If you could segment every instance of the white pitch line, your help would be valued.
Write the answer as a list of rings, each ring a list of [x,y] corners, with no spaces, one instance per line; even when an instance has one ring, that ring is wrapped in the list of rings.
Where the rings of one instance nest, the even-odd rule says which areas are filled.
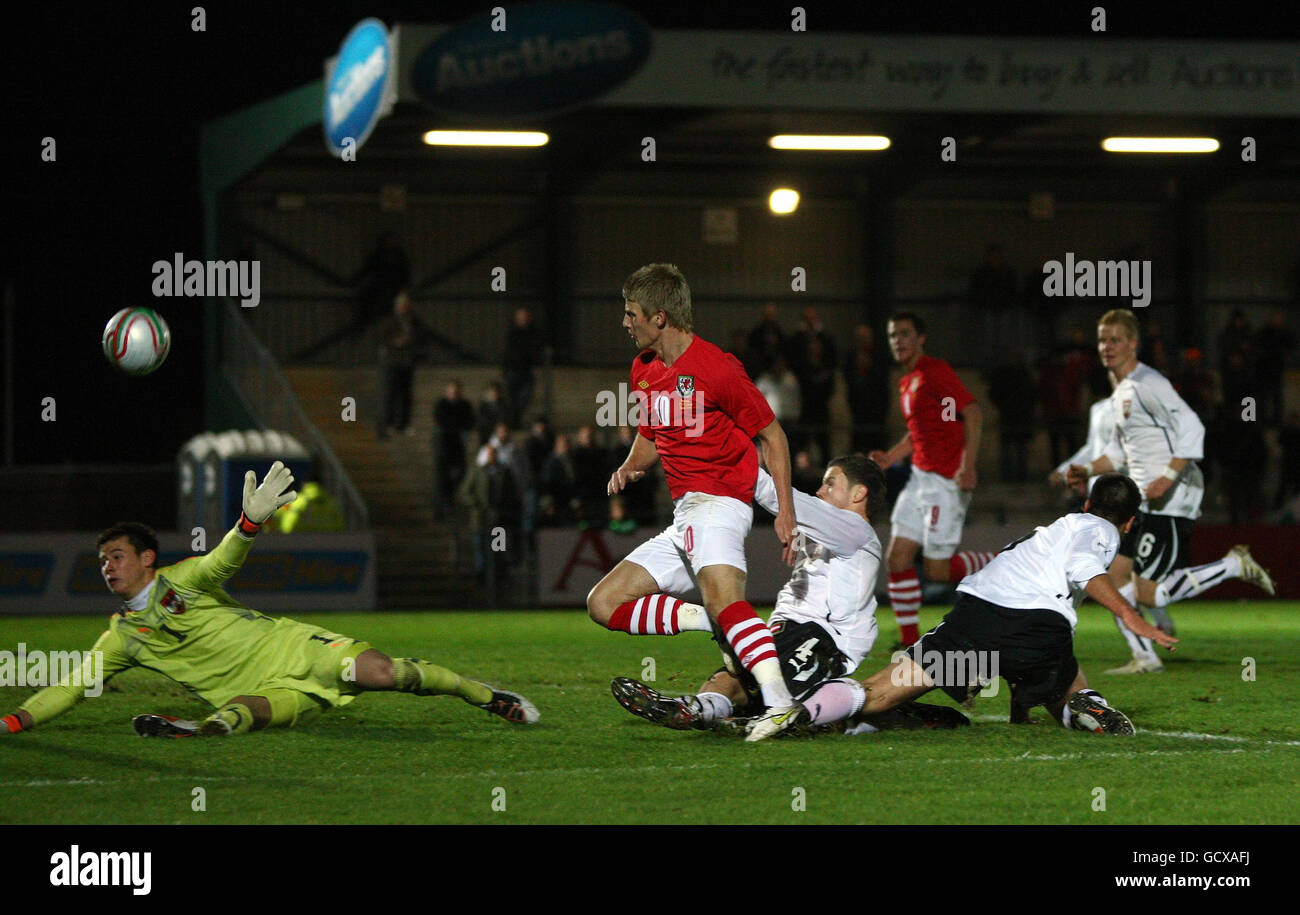
[[[435,778],[441,781],[472,779],[499,779],[507,777],[542,777],[650,773],[669,771],[693,771],[723,768],[750,768],[756,760],[729,760],[724,762],[673,766],[612,767],[608,768],[588,767],[545,769],[498,770],[456,773],[414,773],[403,777],[408,779]],[[1248,751],[1241,748],[1225,748],[1203,751],[1181,750],[1132,750],[1116,752],[1076,752],[1057,754],[1037,754],[1029,752],[1012,756],[965,758],[949,757],[908,759],[911,765],[950,765],[954,763],[1004,763],[1145,758],[1149,757],[1214,754],[1240,754]],[[59,780],[0,781],[0,788],[27,788],[136,785],[143,783],[183,782],[200,785],[223,782],[246,782],[246,776],[200,775],[174,775],[124,779],[101,779],[83,778]],[[288,782],[308,782],[350,780],[391,780],[391,774],[355,773],[332,773],[283,778]],[[878,760],[865,759],[860,761],[840,761],[840,766],[878,764]]]
[[[1146,735],[1181,739],[1204,740],[1215,740],[1239,743],[1258,743],[1274,746],[1300,746],[1300,740],[1275,740],[1263,738],[1252,738],[1185,731],[1179,732],[1162,731],[1138,728],[1137,736]],[[971,716],[974,720],[1007,723],[1008,717],[997,715],[983,715],[979,716]]]

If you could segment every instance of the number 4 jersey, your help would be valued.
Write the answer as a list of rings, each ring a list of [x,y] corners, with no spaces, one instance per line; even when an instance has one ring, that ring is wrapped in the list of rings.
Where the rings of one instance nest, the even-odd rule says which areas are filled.
[[[1007,546],[981,570],[963,579],[956,589],[1008,609],[1048,609],[1063,614],[1073,628],[1077,622],[1077,607],[1084,597],[1087,583],[1095,576],[1105,574],[1118,549],[1120,539],[1118,530],[1111,522],[1090,513],[1071,513]]]

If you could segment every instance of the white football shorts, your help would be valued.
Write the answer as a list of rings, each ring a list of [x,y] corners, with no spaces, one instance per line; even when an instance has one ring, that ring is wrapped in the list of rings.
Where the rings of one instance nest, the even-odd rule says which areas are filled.
[[[955,481],[938,474],[913,467],[910,478],[897,500],[891,515],[891,535],[923,544],[922,556],[927,559],[947,559],[954,555],[960,543],[965,517],[972,493],[961,489]]]
[[[660,591],[671,594],[684,594],[696,587],[695,574],[704,567],[718,564],[731,566],[743,572],[747,570],[744,546],[753,521],[753,510],[750,505],[733,498],[701,493],[688,493],[675,502],[673,521],[665,530],[637,547],[624,558],[645,568],[658,584]]]

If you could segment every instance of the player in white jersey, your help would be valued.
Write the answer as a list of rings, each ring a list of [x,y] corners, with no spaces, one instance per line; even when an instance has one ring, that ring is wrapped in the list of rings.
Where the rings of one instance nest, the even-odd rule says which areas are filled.
[[[1114,424],[1111,398],[1108,396],[1093,403],[1090,408],[1087,440],[1077,451],[1054,469],[1047,480],[1052,487],[1064,485],[1069,467],[1076,464],[1082,465],[1094,460],[1104,452],[1113,431]],[[1083,494],[1085,498],[1099,474],[1088,478]],[[1122,467],[1115,469],[1122,471]]]
[[[1147,624],[1112,585],[1107,570],[1119,547],[1120,535],[1133,527],[1141,496],[1135,482],[1114,472],[1099,478],[1082,513],[1069,514],[1005,547],[985,568],[961,580],[952,611],[911,649],[897,655],[891,664],[861,683],[836,679],[805,698],[793,724],[823,724],[838,718],[883,713],[938,687],[957,701],[963,701],[984,687],[991,677],[1003,676],[1011,687],[1011,721],[1028,721],[1028,709],[1041,704],[1064,726],[1101,733],[1133,735],[1133,723],[1089,686],[1072,652],[1078,605],[1086,594],[1107,608],[1133,630],[1169,649],[1178,641]],[[793,726],[777,720],[784,712],[775,712],[754,721],[749,739],[761,739]]]
[[[871,515],[884,511],[886,482],[877,464],[861,455],[837,458],[829,464],[817,497],[794,491],[798,535],[785,551],[786,562],[793,562],[792,575],[779,594],[769,622],[785,679],[793,696],[802,696],[826,681],[851,674],[871,650],[877,637],[875,588],[882,554],[881,544],[870,524]],[[762,710],[754,681],[724,648],[724,667],[710,677],[696,695],[667,696],[634,679],[619,677],[610,683],[613,694],[629,713],[675,729],[707,729],[731,718],[737,710],[749,705],[755,715]],[[920,707],[874,726],[944,725],[966,722],[955,710]],[[772,477],[760,469],[754,497],[755,503],[774,513],[779,506]]]
[[[1204,494],[1204,480],[1196,461],[1203,457],[1205,426],[1163,375],[1138,360],[1139,332],[1136,316],[1126,309],[1113,309],[1102,316],[1097,329],[1100,359],[1117,383],[1110,399],[1113,427],[1103,451],[1093,460],[1068,467],[1066,481],[1077,487],[1090,477],[1125,466],[1144,496],[1137,524],[1124,538],[1110,573],[1114,584],[1130,603],[1144,603],[1162,616],[1166,632],[1173,628],[1164,608],[1172,602],[1192,597],[1230,578],[1242,578],[1273,594],[1275,589],[1267,572],[1254,561],[1245,545],[1236,546],[1220,560],[1189,569],[1191,536]],[[1121,628],[1134,656],[1129,663],[1106,673],[1146,673],[1164,669],[1151,644]]]

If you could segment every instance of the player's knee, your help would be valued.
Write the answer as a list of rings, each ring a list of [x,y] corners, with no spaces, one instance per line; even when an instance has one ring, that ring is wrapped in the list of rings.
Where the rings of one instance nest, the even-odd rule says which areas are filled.
[[[600,582],[588,593],[586,604],[589,618],[600,625],[607,625],[615,607],[610,601]]]
[[[396,680],[393,661],[390,657],[374,649],[370,649],[358,656],[355,662],[356,684],[363,690],[390,690],[394,688]]]

